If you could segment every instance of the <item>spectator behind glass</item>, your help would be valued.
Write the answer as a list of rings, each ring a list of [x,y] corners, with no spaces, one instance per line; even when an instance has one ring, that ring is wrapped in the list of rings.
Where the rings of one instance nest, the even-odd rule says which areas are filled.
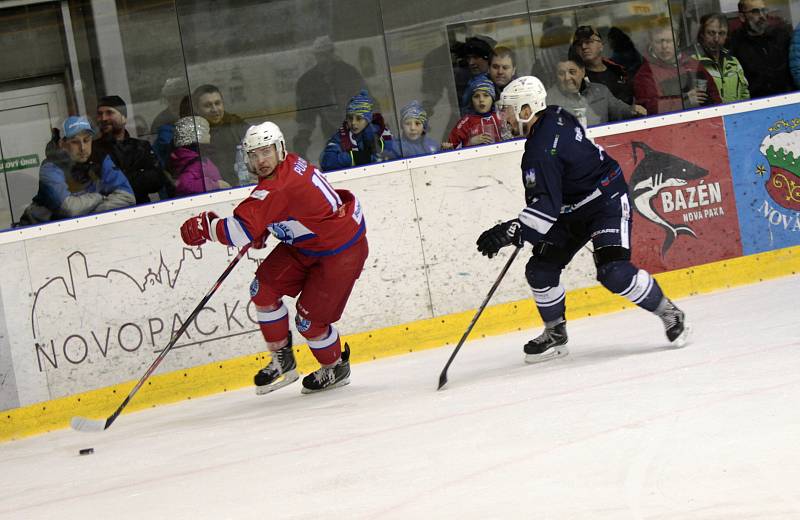
[[[314,40],[312,50],[316,64],[300,76],[295,88],[297,133],[294,139],[293,149],[301,156],[306,156],[311,141],[311,137],[319,120],[322,136],[328,136],[334,133],[340,125],[341,116],[352,93],[366,88],[366,82],[358,70],[344,61],[335,54],[334,44],[329,36],[321,36]]]
[[[507,84],[514,79],[516,79],[516,61],[514,53],[510,48],[502,46],[497,46],[494,50],[489,62],[489,76],[495,87],[497,98],[498,98]]]
[[[501,123],[499,116],[494,107],[496,96],[495,86],[485,73],[474,78],[467,87],[466,93],[471,101],[471,106],[468,113],[462,117],[450,133],[447,141],[442,142],[441,149],[452,149],[494,143],[503,140],[505,128]]]
[[[649,44],[646,57],[634,80],[635,99],[646,109],[648,114],[655,114],[678,111],[710,104],[719,104],[721,100],[712,78],[696,59],[683,52],[676,53],[673,33],[668,20],[662,20],[661,24],[649,31]]]
[[[493,52],[494,40],[484,36],[475,36],[466,39],[465,43],[461,48],[469,75],[456,77],[462,81],[456,81],[457,95],[459,100],[461,116],[470,111],[471,103],[470,94],[467,93],[467,88],[470,82],[477,76],[487,74],[489,67],[489,61]]]
[[[557,64],[556,74],[557,80],[555,85],[547,89],[546,105],[559,105],[574,115],[585,127],[603,124],[607,122],[627,119],[639,115],[647,115],[643,107],[629,105],[614,96],[605,85],[586,81],[586,67],[577,53],[573,52]]]
[[[157,195],[167,182],[167,176],[150,143],[145,140],[132,138],[126,129],[127,117],[127,108],[125,103],[118,95],[103,96],[98,100],[96,118],[101,134],[94,144],[95,152],[94,161],[100,163],[107,154],[125,174],[132,188],[138,204],[151,202],[150,194]]]
[[[237,165],[237,148],[240,144],[248,127],[247,123],[240,117],[226,111],[222,94],[215,85],[206,84],[195,89],[192,95],[193,102],[195,106],[195,114],[205,118],[209,123],[211,130],[211,145],[208,149],[209,157],[219,170],[223,180],[231,186],[238,186],[243,183],[247,184],[247,178],[241,179],[238,172],[247,171],[242,158]]]
[[[180,119],[175,123],[174,142],[174,149],[171,153],[169,163],[169,170],[172,175],[175,186],[175,195],[188,195],[201,193],[229,187],[221,178],[219,171],[208,156],[202,153],[201,146],[209,144],[211,140],[209,123],[201,116],[188,116]]]
[[[750,97],[762,97],[793,91],[793,82],[789,67],[789,49],[792,33],[791,27],[781,19],[773,18],[776,22],[770,23],[768,16],[768,11],[763,0],[743,0],[738,3],[739,19],[742,23],[741,27],[730,35],[730,53],[737,58],[743,69],[748,82]]]
[[[643,58],[640,52],[636,49],[635,45],[629,35],[622,30],[616,27],[611,27],[608,31],[607,38],[612,51],[610,60],[623,66],[629,79],[634,77],[643,62]]]
[[[59,130],[53,129],[53,138],[46,147],[45,158],[40,167],[39,176],[39,189],[32,202],[25,210],[20,220],[22,226],[90,214],[134,205],[136,201],[131,187],[126,177],[109,156],[104,156],[101,162],[94,162],[92,148],[95,132],[87,118],[82,116],[71,116],[63,122],[63,139],[59,139]]]
[[[166,167],[168,163],[170,153],[173,147],[172,142],[175,121],[181,117],[180,110],[181,104],[188,90],[185,79],[178,77],[173,77],[166,80],[161,91],[161,99],[167,105],[154,119],[150,129],[151,134],[155,134],[156,136],[153,146],[154,150],[162,165]]]
[[[700,62],[702,66],[713,79],[723,103],[733,102],[750,98],[748,83],[741,64],[724,46],[727,39],[728,29],[727,18],[721,13],[712,13],[701,16],[697,39],[692,57]]]
[[[347,106],[345,120],[337,132],[331,136],[320,158],[320,165],[322,172],[374,163],[397,158],[399,154],[397,150],[391,133],[385,123],[381,114],[373,111],[375,103],[364,88],[350,100]]]
[[[552,84],[556,83],[555,71],[560,60],[568,53],[574,34],[574,27],[570,25],[565,25],[563,16],[559,14],[547,16],[543,22],[543,33],[538,45],[539,59],[533,64],[530,74],[540,79],[545,84]]]
[[[789,64],[791,73],[796,87],[800,89],[800,24],[798,24],[794,30],[792,37],[789,58]]]
[[[402,128],[402,135],[400,141],[400,147],[403,157],[409,157],[436,153],[440,146],[432,139],[426,135],[429,129],[427,113],[419,102],[415,100],[405,105],[400,111]]]
[[[591,26],[585,25],[577,28],[574,35],[573,45],[585,65],[586,75],[591,82],[603,84],[619,99],[629,105],[633,105],[633,90],[632,85],[623,66],[609,59],[603,57],[604,44],[600,34]]]

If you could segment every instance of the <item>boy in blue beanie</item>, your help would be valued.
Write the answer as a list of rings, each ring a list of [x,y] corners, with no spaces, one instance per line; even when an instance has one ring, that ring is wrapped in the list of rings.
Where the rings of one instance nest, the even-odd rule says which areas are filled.
[[[386,126],[380,113],[373,112],[374,104],[366,89],[362,89],[359,93],[351,98],[347,107],[345,120],[340,128],[329,140],[320,157],[320,166],[323,171],[328,171],[373,163],[397,158],[398,154],[390,131]]]
[[[470,98],[471,106],[467,114],[463,116],[449,134],[448,140],[442,143],[442,149],[452,149],[498,142],[504,139],[504,131],[498,114],[495,110],[494,103],[496,99],[496,90],[490,78],[485,74],[480,74],[470,82],[465,93]]]
[[[400,111],[402,128],[401,149],[404,157],[408,157],[432,154],[437,152],[439,148],[438,143],[425,135],[429,129],[427,113],[418,100],[413,100],[404,106]]]

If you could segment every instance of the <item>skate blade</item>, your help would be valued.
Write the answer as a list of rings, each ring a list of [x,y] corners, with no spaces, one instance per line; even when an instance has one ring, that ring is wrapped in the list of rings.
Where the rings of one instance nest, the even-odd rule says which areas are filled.
[[[318,390],[314,390],[303,387],[301,393],[305,394],[309,394],[323,392],[349,384],[349,377],[334,384],[324,388]]]
[[[685,324],[684,329],[680,335],[676,339],[672,341],[671,345],[676,348],[683,348],[688,344],[692,330],[692,328],[689,324]]]
[[[526,354],[525,363],[532,364],[543,362],[563,357],[569,354],[568,348],[564,344],[559,346],[553,347],[541,354]]]
[[[292,370],[283,374],[283,378],[271,384],[267,385],[260,386],[256,386],[256,395],[265,395],[279,389],[292,383],[298,379],[299,377],[296,370]]]

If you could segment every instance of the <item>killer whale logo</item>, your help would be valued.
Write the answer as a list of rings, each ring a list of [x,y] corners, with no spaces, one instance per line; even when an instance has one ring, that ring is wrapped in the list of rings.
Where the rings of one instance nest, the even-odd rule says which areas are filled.
[[[708,170],[675,155],[655,150],[645,143],[637,141],[631,143],[635,167],[630,182],[633,205],[640,214],[663,229],[666,235],[661,250],[662,257],[664,257],[678,236],[683,235],[697,237],[695,232],[690,226],[671,223],[657,211],[654,202],[660,191],[666,188],[686,185],[690,181],[700,179],[708,175]],[[641,161],[637,152],[642,154]]]

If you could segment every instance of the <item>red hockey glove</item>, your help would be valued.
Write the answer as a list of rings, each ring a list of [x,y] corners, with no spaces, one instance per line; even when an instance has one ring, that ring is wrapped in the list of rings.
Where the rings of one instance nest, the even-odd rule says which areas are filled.
[[[270,234],[269,232],[266,232],[261,235],[252,241],[251,246],[254,249],[262,249],[266,247],[267,240]]]
[[[211,221],[219,217],[213,212],[204,212],[185,221],[181,228],[181,237],[185,244],[192,246],[198,246],[203,244],[207,241],[211,239],[210,231],[211,227]]]

